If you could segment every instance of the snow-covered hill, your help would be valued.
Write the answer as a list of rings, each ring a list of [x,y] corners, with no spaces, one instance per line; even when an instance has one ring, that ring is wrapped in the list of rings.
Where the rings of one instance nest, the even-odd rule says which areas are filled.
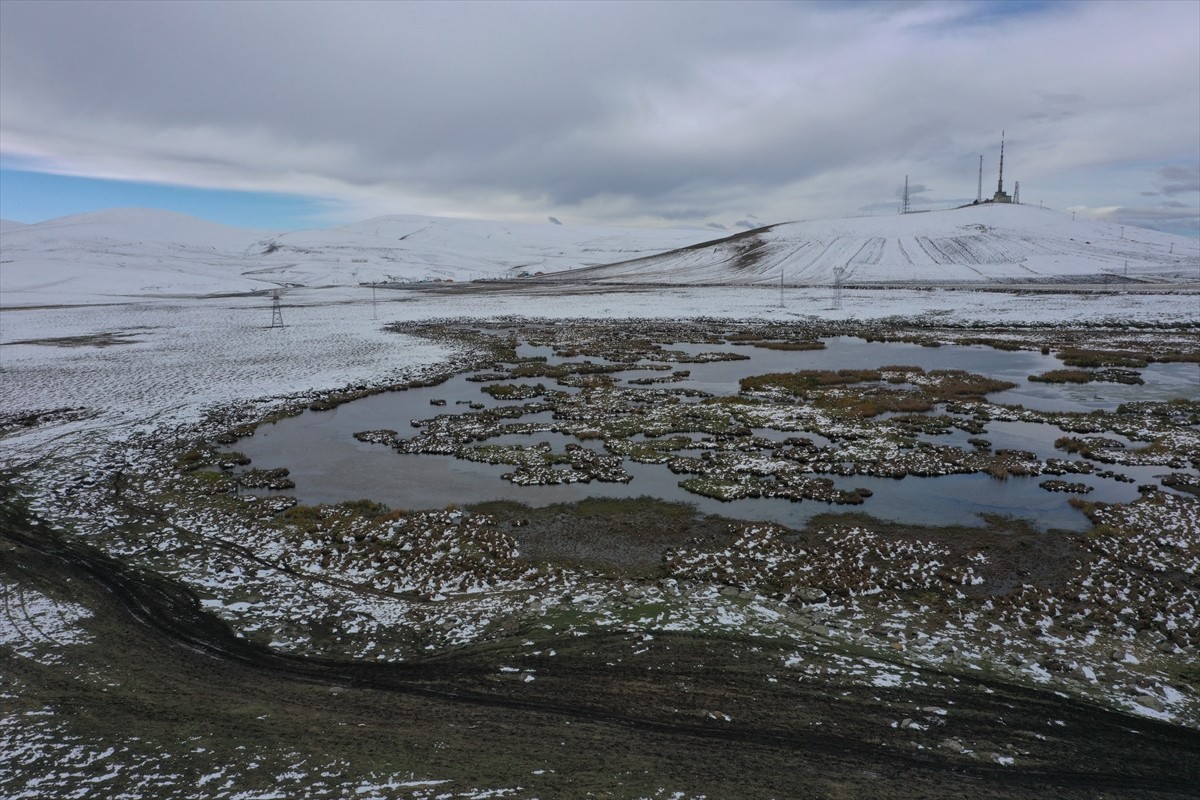
[[[273,232],[228,227],[170,212],[140,209],[118,209],[71,216],[30,225],[6,224],[0,231],[0,303],[6,306],[96,302],[122,297],[234,293],[288,286],[356,285],[364,282],[455,281],[546,272],[648,256],[702,240],[708,232],[693,230],[607,228],[544,224],[507,223],[408,216],[383,217],[328,230]]]
[[[405,281],[439,279],[460,280],[545,273],[653,255],[707,238],[706,232],[693,229],[612,228],[449,219],[417,216],[385,216],[329,230],[313,230],[282,234],[256,243],[259,250],[250,257],[279,264],[271,269],[285,272],[295,262],[329,267],[327,279],[382,280]]]
[[[556,277],[615,283],[726,284],[778,283],[781,279],[792,285],[833,283],[840,268],[845,284],[856,284],[1093,281],[1127,276],[1132,280],[1162,282],[1195,281],[1200,278],[1200,240],[1095,221],[1073,220],[1069,215],[1030,206],[985,204],[935,212],[780,224],[643,259],[576,271]]]
[[[101,302],[140,297],[212,295],[288,287],[355,286],[369,282],[451,281],[528,276],[603,282],[714,285],[751,285],[784,282],[793,285],[833,283],[839,268],[846,284],[1092,281],[1126,275],[1133,280],[1169,283],[1200,280],[1200,241],[1141,229],[1073,219],[1066,214],[1025,206],[984,205],[940,212],[780,224],[712,241],[708,230],[611,228],[397,216],[382,217],[327,230],[272,232],[228,227],[170,212],[120,208],[26,225],[6,222],[0,230],[0,304],[6,307]]]

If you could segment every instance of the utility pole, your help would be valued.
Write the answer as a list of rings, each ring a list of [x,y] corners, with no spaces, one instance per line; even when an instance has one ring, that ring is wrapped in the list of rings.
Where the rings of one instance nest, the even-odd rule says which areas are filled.
[[[982,200],[982,186],[983,164],[983,156],[982,153],[979,157],[979,166],[976,203],[980,203]]]

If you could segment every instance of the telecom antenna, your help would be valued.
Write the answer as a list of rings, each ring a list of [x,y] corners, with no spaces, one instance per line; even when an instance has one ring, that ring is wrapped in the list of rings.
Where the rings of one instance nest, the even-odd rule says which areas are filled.
[[[979,155],[979,167],[976,204],[982,202],[982,185],[983,163],[983,155]]]
[[[281,294],[280,290],[276,290],[271,293],[272,301],[272,319],[270,327],[273,328],[278,327],[283,329],[284,325],[282,315],[280,298]]]
[[[905,182],[901,214],[906,214],[910,213],[910,201],[908,175],[905,175]]]
[[[1005,133],[1002,129],[1002,138],[1000,154],[998,186],[997,193],[998,196],[1003,194],[1003,178],[1004,156],[1004,139]]]

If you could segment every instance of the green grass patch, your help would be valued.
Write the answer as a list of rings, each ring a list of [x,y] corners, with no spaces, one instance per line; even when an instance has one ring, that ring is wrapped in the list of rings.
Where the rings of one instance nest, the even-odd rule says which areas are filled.
[[[1057,352],[1056,357],[1069,367],[1115,367],[1140,368],[1147,366],[1147,358],[1142,354],[1128,351],[1083,349],[1079,348],[1066,348]]]

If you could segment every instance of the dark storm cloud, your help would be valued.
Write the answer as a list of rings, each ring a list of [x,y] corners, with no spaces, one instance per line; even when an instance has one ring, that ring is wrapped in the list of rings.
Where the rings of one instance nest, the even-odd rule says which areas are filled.
[[[1200,192],[1200,164],[1188,166],[1170,166],[1161,168],[1158,174],[1163,183],[1160,189],[1161,194],[1170,195]]]

